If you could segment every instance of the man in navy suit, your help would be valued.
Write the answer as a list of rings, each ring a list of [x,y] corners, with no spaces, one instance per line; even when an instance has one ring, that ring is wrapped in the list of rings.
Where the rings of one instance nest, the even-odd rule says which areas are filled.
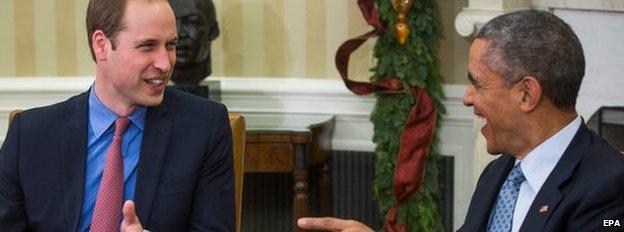
[[[624,220],[624,157],[597,135],[589,130],[575,110],[576,100],[584,74],[585,62],[581,44],[569,25],[547,11],[525,10],[506,14],[495,18],[481,29],[471,47],[469,61],[469,85],[463,100],[464,104],[473,107],[476,115],[486,122],[481,131],[486,139],[488,154],[504,154],[489,164],[481,174],[471,201],[465,222],[460,231],[604,231],[603,220]],[[522,177],[513,189],[513,185],[514,168]],[[509,216],[499,216],[503,211]],[[514,197],[506,199],[510,194]]]
[[[167,88],[176,59],[177,32],[174,13],[166,0],[90,0],[86,19],[89,43],[96,66],[96,79],[91,88],[86,92],[54,105],[24,111],[13,119],[5,141],[0,151],[0,231],[102,231],[101,222],[106,220],[113,230],[132,231],[152,230],[157,231],[234,231],[234,206],[231,132],[225,106]]]
[[[575,109],[576,99],[584,75],[585,63],[581,44],[569,25],[549,12],[532,10],[524,10],[499,16],[490,21],[479,31],[470,49],[468,78],[470,82],[463,99],[465,105],[473,107],[475,115],[485,122],[481,130],[487,142],[487,151],[491,154],[503,154],[487,166],[480,177],[471,201],[464,224],[458,231],[604,231],[604,220],[624,220],[624,158],[601,138],[587,128]],[[369,231],[361,223],[330,218],[320,219],[303,219],[299,221],[301,227],[339,231]]]

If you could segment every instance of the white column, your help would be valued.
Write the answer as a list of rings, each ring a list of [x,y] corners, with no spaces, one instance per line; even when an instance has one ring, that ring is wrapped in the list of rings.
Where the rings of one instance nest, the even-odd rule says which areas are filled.
[[[470,0],[469,5],[456,16],[455,23],[455,28],[459,34],[465,37],[469,37],[475,34],[481,26],[496,16],[509,12],[523,9],[527,9],[531,7],[531,0]]]

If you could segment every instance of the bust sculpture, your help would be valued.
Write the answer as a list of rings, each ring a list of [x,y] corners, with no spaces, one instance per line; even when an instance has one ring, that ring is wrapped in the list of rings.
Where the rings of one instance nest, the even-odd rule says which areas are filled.
[[[176,49],[177,60],[172,77],[173,82],[178,85],[196,86],[202,80],[211,74],[212,70],[211,65],[211,42],[218,37],[219,31],[214,4],[212,0],[172,0],[170,3],[174,11],[176,17],[178,32],[178,43]]]

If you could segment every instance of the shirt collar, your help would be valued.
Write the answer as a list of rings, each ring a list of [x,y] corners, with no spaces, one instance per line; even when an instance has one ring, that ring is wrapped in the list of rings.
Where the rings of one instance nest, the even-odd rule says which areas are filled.
[[[521,167],[527,182],[535,192],[538,192],[556,165],[578,130],[582,122],[581,116],[577,116],[575,119],[554,135],[539,145],[530,152],[528,154],[522,161]]]
[[[118,115],[109,109],[100,101],[95,92],[93,85],[89,91],[89,121],[92,129],[96,138],[99,138],[110,126],[118,117]],[[143,131],[145,122],[146,107],[136,107],[135,109],[128,117],[133,124]]]

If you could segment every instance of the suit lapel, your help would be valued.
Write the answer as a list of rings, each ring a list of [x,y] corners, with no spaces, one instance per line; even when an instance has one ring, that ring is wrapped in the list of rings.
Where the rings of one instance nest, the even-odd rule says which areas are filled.
[[[161,169],[166,153],[172,122],[171,118],[167,114],[167,106],[164,102],[158,106],[149,108],[146,117],[146,124],[142,142],[138,171],[135,195],[135,199],[137,214],[144,225],[148,226],[150,214],[160,178]]]
[[[65,216],[69,231],[76,231],[80,217],[83,200],[87,144],[87,136],[88,94],[84,93],[76,98],[76,102],[69,107],[68,114],[67,126],[62,129],[60,134],[61,140],[60,169],[62,178],[62,191]]]
[[[565,181],[571,176],[575,168],[587,151],[591,142],[588,130],[583,122],[572,141],[563,154],[560,160],[546,180],[536,196],[522,224],[520,231],[541,231],[547,223],[550,217],[555,210],[561,200],[565,196],[561,190]]]
[[[476,228],[466,230],[468,231],[485,231],[489,219],[490,211],[496,200],[500,189],[508,174],[513,167],[515,159],[511,156],[503,155],[499,163],[493,164],[482,179],[473,196],[473,203],[471,203],[470,209],[468,217],[473,217],[473,221],[472,225],[479,226]]]

